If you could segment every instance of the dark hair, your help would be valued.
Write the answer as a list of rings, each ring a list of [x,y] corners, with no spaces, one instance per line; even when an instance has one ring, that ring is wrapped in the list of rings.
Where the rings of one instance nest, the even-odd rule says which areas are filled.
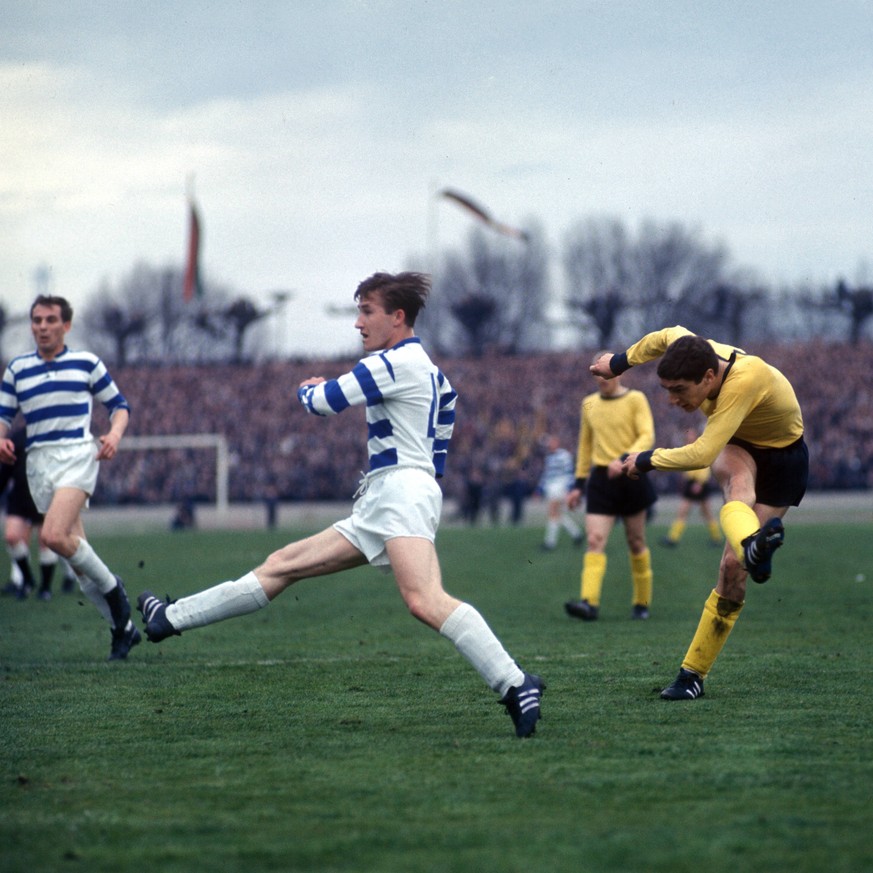
[[[39,294],[32,304],[30,310],[30,316],[33,317],[33,311],[36,306],[42,306],[51,307],[56,306],[60,307],[61,320],[65,323],[72,321],[73,315],[73,310],[71,304],[64,298],[59,296]]]
[[[708,370],[718,373],[719,359],[708,341],[698,335],[684,335],[670,344],[661,358],[656,371],[659,378],[669,380],[687,380],[699,384]]]
[[[377,294],[381,297],[383,307],[388,314],[400,309],[405,313],[405,323],[410,327],[414,326],[418,313],[425,307],[431,286],[431,279],[429,275],[415,272],[403,272],[396,274],[377,272],[360,283],[354,295],[354,300],[361,300]]]

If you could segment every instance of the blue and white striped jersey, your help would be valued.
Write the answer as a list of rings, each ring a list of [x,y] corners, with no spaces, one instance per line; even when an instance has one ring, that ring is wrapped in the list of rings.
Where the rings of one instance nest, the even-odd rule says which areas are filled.
[[[115,384],[101,360],[91,352],[70,350],[66,347],[51,361],[43,360],[36,351],[14,358],[7,366],[0,389],[0,419],[10,426],[17,412],[21,411],[25,419],[28,449],[44,445],[75,444],[92,440],[90,429],[93,397],[102,402],[111,415],[119,409],[129,409],[128,403]]]
[[[364,358],[348,373],[322,384],[298,388],[298,399],[310,413],[321,415],[337,414],[350,406],[366,404],[369,465],[370,472],[393,466],[411,466],[425,469],[438,478],[444,474],[448,445],[454,427],[456,395],[449,382],[425,352],[418,337],[411,337],[390,348]]]
[[[574,458],[566,448],[559,448],[545,455],[543,470],[537,487],[544,491],[549,485],[561,483],[566,485],[566,491],[570,490],[575,480],[574,475]]]

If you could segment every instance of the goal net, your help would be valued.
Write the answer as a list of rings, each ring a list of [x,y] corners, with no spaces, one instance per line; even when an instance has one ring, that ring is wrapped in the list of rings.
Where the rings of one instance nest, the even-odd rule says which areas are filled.
[[[159,435],[151,436],[129,436],[124,438],[119,445],[120,450],[136,451],[183,450],[193,449],[215,451],[215,504],[218,511],[223,514],[228,509],[229,477],[229,453],[227,440],[224,435],[212,433],[197,433],[195,434]]]

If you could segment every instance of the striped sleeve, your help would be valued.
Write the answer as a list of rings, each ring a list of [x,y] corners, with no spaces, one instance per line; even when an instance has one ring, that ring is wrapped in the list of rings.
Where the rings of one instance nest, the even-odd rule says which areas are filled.
[[[436,477],[440,478],[444,476],[449,443],[454,429],[457,394],[443,373],[439,372],[438,376],[439,394],[436,429],[433,446],[433,459]]]
[[[126,399],[119,389],[101,360],[96,358],[91,374],[90,382],[92,395],[104,405],[109,412],[110,416],[120,409],[126,409],[129,413],[130,407]]]
[[[10,427],[18,409],[18,403],[14,380],[14,375],[10,367],[7,367],[5,371],[0,389],[0,419]]]
[[[338,414],[350,406],[359,405],[372,406],[382,402],[384,383],[393,380],[393,370],[383,355],[362,360],[349,372],[338,377],[316,385],[304,386],[298,389],[298,400],[309,413],[324,416]]]

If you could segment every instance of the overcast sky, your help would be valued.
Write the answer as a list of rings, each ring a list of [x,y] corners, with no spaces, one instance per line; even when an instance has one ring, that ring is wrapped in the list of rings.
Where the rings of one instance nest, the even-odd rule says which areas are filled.
[[[288,352],[319,355],[360,348],[349,318],[323,317],[324,305],[348,303],[358,281],[375,271],[407,268],[410,257],[463,244],[471,217],[432,193],[443,186],[464,190],[509,224],[536,218],[545,230],[557,276],[562,236],[575,221],[592,216],[616,217],[635,230],[641,220],[679,221],[729,249],[735,265],[750,268],[771,284],[855,279],[873,257],[873,3],[860,0],[720,2],[448,0],[364,0],[57,2],[0,0],[0,301],[14,313],[25,311],[36,290],[35,273],[47,266],[50,290],[81,306],[104,280],[116,285],[138,261],[182,267],[187,239],[186,182],[191,176],[204,225],[202,264],[206,277],[265,302],[278,288],[295,291],[283,327]]]

